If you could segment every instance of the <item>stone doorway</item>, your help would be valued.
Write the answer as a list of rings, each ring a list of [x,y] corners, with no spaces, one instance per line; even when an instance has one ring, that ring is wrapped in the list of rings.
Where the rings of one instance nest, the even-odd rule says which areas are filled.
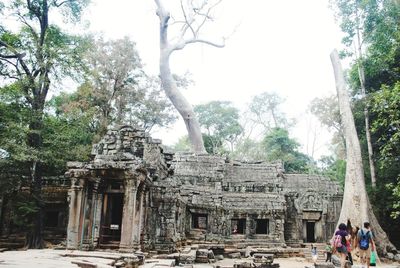
[[[105,193],[103,200],[102,215],[100,232],[99,243],[103,246],[119,246],[121,238],[121,231],[123,210],[124,194],[122,193]]]
[[[311,243],[312,243],[316,242],[315,237],[315,222],[307,221],[305,222],[306,226],[306,242]]]

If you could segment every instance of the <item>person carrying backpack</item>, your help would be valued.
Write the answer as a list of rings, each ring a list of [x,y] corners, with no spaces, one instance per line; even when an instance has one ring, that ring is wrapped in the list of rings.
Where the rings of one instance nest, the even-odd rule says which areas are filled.
[[[344,268],[346,264],[346,259],[348,255],[347,247],[346,246],[347,242],[350,238],[350,236],[348,232],[347,233],[347,228],[346,224],[342,223],[340,223],[337,231],[336,231],[332,241],[332,246],[335,252],[336,252],[340,255],[341,268]]]
[[[375,245],[370,227],[370,223],[368,222],[364,222],[364,228],[362,228],[358,231],[357,236],[357,240],[356,247],[359,247],[359,252],[362,268],[365,268],[365,266],[368,268],[370,267],[370,260],[371,250],[375,252]]]

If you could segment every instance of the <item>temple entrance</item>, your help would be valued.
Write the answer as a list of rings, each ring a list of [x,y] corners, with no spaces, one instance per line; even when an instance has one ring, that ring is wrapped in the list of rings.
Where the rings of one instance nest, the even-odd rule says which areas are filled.
[[[315,222],[312,222],[306,221],[306,242],[311,243],[317,242],[315,240]]]
[[[100,234],[99,241],[101,245],[106,246],[113,247],[113,245],[118,247],[121,239],[121,230],[123,209],[124,195],[123,193],[105,193],[103,200],[102,214]]]

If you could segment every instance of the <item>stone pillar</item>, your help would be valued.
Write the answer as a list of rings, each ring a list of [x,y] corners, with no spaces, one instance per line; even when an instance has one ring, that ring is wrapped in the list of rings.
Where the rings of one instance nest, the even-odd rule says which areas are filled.
[[[136,181],[132,178],[125,179],[124,200],[122,220],[121,235],[120,247],[120,251],[129,252],[134,252],[134,242],[133,238],[134,234],[134,219],[136,212],[136,198],[137,192]]]
[[[251,224],[252,224],[251,220],[252,220],[249,216],[249,214],[246,214],[246,218],[245,233],[244,232],[245,236],[246,239],[251,238],[252,234],[251,233]]]
[[[97,185],[95,197],[93,202],[95,202],[94,204],[95,208],[93,214],[94,215],[93,222],[94,227],[92,237],[93,235],[93,244],[95,248],[98,244],[100,231],[101,225],[100,227],[101,222],[101,218],[103,201],[103,194],[99,193],[98,190],[98,183]]]
[[[84,180],[77,178],[71,178],[72,182],[71,183],[71,187],[68,192],[69,204],[69,215],[67,233],[67,249],[78,249],[80,242],[79,243],[80,233],[82,226],[80,226],[81,219],[82,201],[84,196],[83,192],[84,184]]]
[[[136,241],[138,245],[141,245],[141,235],[144,221],[145,215],[145,204],[144,200],[145,192],[145,187],[143,187],[141,192],[138,194],[140,194],[139,207],[139,215],[137,232],[136,236],[134,239],[135,243]]]
[[[99,186],[100,179],[96,179],[90,184],[92,185],[87,185],[88,193],[86,196],[85,203],[83,210],[85,211],[83,215],[84,215],[84,224],[83,229],[84,227],[83,238],[82,240],[84,244],[80,246],[84,250],[93,250],[95,246],[94,241],[94,236],[95,218],[97,207],[98,186]]]

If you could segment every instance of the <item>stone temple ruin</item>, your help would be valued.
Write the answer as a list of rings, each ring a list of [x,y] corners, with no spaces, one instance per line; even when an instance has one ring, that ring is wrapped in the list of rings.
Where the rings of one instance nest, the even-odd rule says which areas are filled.
[[[190,243],[213,243],[219,245],[261,246],[265,248],[287,247],[298,247],[303,243],[326,242],[334,231],[341,207],[342,193],[338,184],[324,177],[306,174],[286,174],[281,163],[247,163],[230,160],[225,157],[212,155],[175,154],[165,151],[160,141],[153,139],[142,131],[128,126],[124,126],[116,129],[110,129],[100,142],[92,147],[93,160],[86,163],[70,161],[62,185],[54,185],[50,182],[43,188],[47,199],[45,214],[45,240],[57,239],[61,241],[66,239],[67,249],[84,249],[109,248],[127,252],[142,250],[163,253],[170,253]],[[4,220],[0,222],[1,235],[12,234],[12,223]],[[4,219],[10,218],[10,210],[2,209]]]
[[[87,163],[69,162],[66,175],[71,181],[71,186],[68,192],[69,210],[67,233],[67,248],[74,249],[115,248],[121,251],[148,250],[156,250],[160,252],[172,252],[190,241],[198,243],[212,242],[226,244],[260,245],[267,247],[298,245],[304,242],[325,242],[334,231],[341,207],[342,193],[338,184],[324,177],[304,174],[285,174],[281,163],[245,163],[229,160],[224,157],[211,155],[175,154],[164,151],[160,141],[151,138],[142,131],[126,126],[117,129],[109,130],[103,139],[93,147],[93,160]]]

